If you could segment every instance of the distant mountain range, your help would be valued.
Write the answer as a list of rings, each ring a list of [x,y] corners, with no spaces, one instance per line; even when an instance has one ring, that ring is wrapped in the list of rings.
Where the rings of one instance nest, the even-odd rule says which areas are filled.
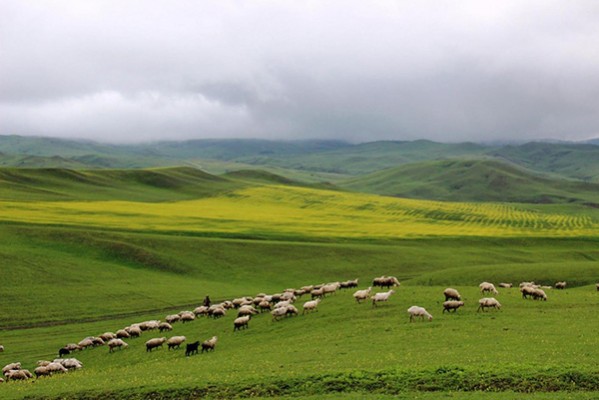
[[[599,195],[599,139],[580,143],[558,142],[532,142],[519,145],[489,145],[473,143],[439,143],[426,140],[406,141],[383,141],[355,144],[339,141],[317,140],[295,141],[276,141],[248,139],[169,141],[131,145],[120,145],[42,137],[0,136],[0,167],[35,168],[56,168],[73,170],[150,168],[183,166],[201,169],[211,174],[226,174],[222,177],[285,184],[296,184],[361,191],[396,196],[445,200],[490,201],[510,201],[540,203],[571,202],[596,203]]]

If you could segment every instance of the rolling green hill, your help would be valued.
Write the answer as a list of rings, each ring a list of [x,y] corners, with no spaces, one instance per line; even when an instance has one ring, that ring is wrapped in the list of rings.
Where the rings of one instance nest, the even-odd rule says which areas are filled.
[[[245,186],[241,181],[234,182],[223,177],[211,175],[197,169],[185,167],[138,170],[134,169],[112,170],[75,170],[56,168],[26,169],[10,168],[0,169],[0,199],[5,200],[130,200],[139,201],[167,201],[198,198],[213,195]]]
[[[402,197],[456,201],[490,201],[530,203],[563,203],[574,202],[596,204],[599,200],[599,184],[554,178],[540,175],[522,167],[489,159],[453,159],[440,161],[431,161],[405,165],[338,182],[339,187],[357,191]]]
[[[599,182],[599,146],[591,144],[580,144],[546,143],[533,142],[518,146],[507,146],[490,151],[488,154],[494,157],[506,160],[534,170],[557,174],[571,178],[589,182]]]

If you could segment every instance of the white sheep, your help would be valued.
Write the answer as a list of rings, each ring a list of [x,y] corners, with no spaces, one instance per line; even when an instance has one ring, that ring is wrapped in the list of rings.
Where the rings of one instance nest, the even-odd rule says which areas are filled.
[[[376,306],[376,303],[380,302],[387,301],[391,295],[395,293],[395,291],[391,289],[392,290],[390,290],[386,292],[381,292],[375,293],[375,295],[370,297],[373,301],[373,306]]]
[[[512,288],[513,286],[513,284],[511,283],[500,282],[498,286],[502,288]]]
[[[481,293],[489,293],[498,294],[498,292],[493,284],[488,282],[482,282],[479,286]]]
[[[159,325],[159,331],[161,332],[168,331],[172,331],[173,329],[172,325],[166,322],[161,322]]]
[[[248,324],[251,317],[250,315],[246,315],[248,316],[239,317],[234,320],[234,331],[249,328]]]
[[[202,305],[195,308],[193,311],[196,316],[204,316],[208,315],[209,311],[209,307],[207,306]]]
[[[561,281],[556,283],[555,284],[555,288],[558,289],[565,289],[567,284],[565,281]]]
[[[428,311],[424,308],[419,306],[412,306],[406,311],[409,313],[410,317],[410,322],[414,322],[413,321],[415,317],[420,317],[423,321],[425,317],[431,322],[433,318],[431,314],[427,312]]]
[[[461,296],[459,292],[455,289],[451,288],[446,288],[444,291],[445,300],[447,301],[450,300],[457,300],[457,301],[461,300]]]
[[[55,359],[54,358],[53,363],[59,363],[63,366],[68,369],[80,369],[83,367],[83,363],[77,359],[76,358],[72,358],[62,359],[58,358],[60,359]],[[119,339],[112,339],[115,340],[121,340]]]
[[[450,301],[445,301],[443,304],[444,310],[443,308],[443,313],[447,311],[450,312],[452,309],[454,313],[455,312],[456,312],[458,308],[464,306],[464,302],[463,301],[449,300]]]
[[[109,352],[113,352],[115,347],[120,349],[129,347],[128,346],[128,344],[121,339],[119,338],[115,339],[113,339],[108,342]]]
[[[2,345],[0,345],[0,352],[4,352],[4,346]]]
[[[116,338],[116,334],[112,332],[106,332],[99,336],[102,340],[106,342],[112,339]]]
[[[367,300],[370,295],[372,288],[373,287],[368,287],[367,289],[361,290],[356,291],[353,295],[353,296],[359,304],[362,300]]]
[[[10,370],[5,373],[7,380],[26,380],[32,378],[33,376],[28,370],[24,369],[20,369],[18,370]]]
[[[165,320],[166,322],[171,324],[176,322],[180,320],[180,316],[177,314],[166,315]]]
[[[126,338],[130,338],[131,336],[125,329],[121,329],[116,332],[116,337],[119,339]]]
[[[94,344],[93,340],[89,338],[85,338],[78,343],[79,348],[84,349],[88,347],[92,347]]]
[[[239,308],[237,317],[238,316],[239,317],[247,315],[253,315],[258,314],[258,311],[252,306],[254,305],[244,305]]]
[[[162,337],[160,338],[154,338],[150,339],[145,343],[146,347],[146,352],[150,352],[155,348],[160,347],[164,346],[162,345],[167,341],[166,337]]]
[[[317,299],[309,301],[308,301],[303,304],[303,310],[302,314],[303,314],[307,313],[305,312],[318,311],[317,308],[321,300],[322,299]]]
[[[497,310],[501,308],[501,304],[494,298],[481,298],[479,301],[479,306],[477,310],[477,312],[481,310],[484,312],[486,308],[494,308]]]
[[[180,316],[180,321],[184,323],[186,322],[195,320],[196,317],[194,313],[190,311],[186,311],[179,314]]]
[[[7,372],[11,370],[20,370],[21,368],[21,363],[19,362],[16,362],[5,365],[2,369],[2,372],[5,376]]]
[[[278,320],[281,317],[286,316],[287,312],[287,307],[280,307],[272,310],[271,313],[273,320],[274,321]]]
[[[142,330],[140,326],[136,324],[134,324],[129,327],[125,328],[125,329],[130,336],[131,338],[136,337],[140,337],[142,333]]]
[[[170,338],[167,341],[168,350],[176,348],[180,348],[180,345],[186,341],[186,337],[184,336],[174,336]]]
[[[213,337],[205,341],[201,344],[202,348],[201,352],[203,353],[205,351],[214,351],[216,345],[218,340],[217,336],[213,336]]]

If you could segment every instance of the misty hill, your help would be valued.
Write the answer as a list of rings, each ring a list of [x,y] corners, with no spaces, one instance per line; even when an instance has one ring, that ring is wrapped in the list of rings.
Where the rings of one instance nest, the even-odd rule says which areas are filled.
[[[599,181],[599,146],[591,144],[576,144],[532,142],[517,146],[507,146],[490,151],[488,154],[494,157],[506,160],[535,170],[553,173],[585,181]]]
[[[10,136],[0,136],[0,166],[86,169],[101,168],[141,168],[179,166],[184,165],[202,168],[207,172],[219,174],[236,170],[259,169],[267,170],[290,179],[306,181],[336,181],[350,175],[356,176],[423,161],[443,160],[457,158],[492,158],[516,164],[538,172],[590,182],[599,182],[599,146],[589,143],[563,143],[533,142],[520,145],[487,145],[471,143],[439,143],[426,140],[406,141],[383,141],[355,144],[338,141],[315,140],[297,141],[278,141],[243,139],[237,140],[200,140],[147,143],[135,145],[117,145],[49,138]]]
[[[599,184],[594,184],[562,179],[556,179],[534,173],[521,167],[490,159],[479,159],[477,160],[453,160],[431,161],[405,165],[346,180],[338,183],[339,186],[350,190],[402,197],[456,201],[484,201],[542,203],[559,203],[570,202],[597,203],[599,199]]]

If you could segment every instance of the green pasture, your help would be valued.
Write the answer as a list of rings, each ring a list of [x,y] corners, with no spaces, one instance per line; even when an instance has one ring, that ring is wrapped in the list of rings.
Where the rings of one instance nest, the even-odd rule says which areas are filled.
[[[171,171],[158,170],[149,175],[111,171],[113,180],[91,173],[69,176],[74,185],[63,189],[66,199],[56,199],[62,184],[46,181],[45,189],[27,199],[22,189],[11,191],[0,203],[0,343],[6,347],[0,355],[0,365],[18,361],[33,371],[37,360],[53,359],[62,345],[149,319],[163,319],[168,314],[197,306],[207,293],[216,301],[265,292],[276,293],[290,287],[359,278],[361,289],[369,286],[373,276],[396,275],[402,283],[386,305],[356,304],[349,289],[323,299],[318,312],[273,322],[268,313],[254,317],[248,330],[233,332],[234,310],[220,320],[201,318],[186,324],[177,323],[167,336],[184,335],[191,341],[220,337],[215,352],[185,358],[183,349],[145,352],[144,341],[161,334],[147,331],[139,338],[129,340],[130,348],[110,354],[104,346],[75,353],[85,366],[81,371],[31,381],[0,383],[0,399],[56,399],[305,398],[539,399],[592,398],[599,393],[599,318],[599,295],[594,286],[599,280],[599,244],[597,211],[577,205],[519,205],[430,202],[268,184],[255,175],[215,179],[183,169],[176,172],[177,179],[171,182]],[[548,302],[521,299],[518,289],[501,289],[497,297],[503,306],[500,311],[477,312],[478,284],[484,280],[496,283],[533,280],[546,286],[565,279],[569,286],[563,291],[548,289]],[[443,288],[450,286],[460,290],[467,305],[454,314],[442,314]],[[409,322],[406,309],[414,304],[426,307],[434,316],[433,322]],[[35,172],[29,172],[32,182],[23,187],[42,189]],[[57,182],[66,179],[62,171]]]

